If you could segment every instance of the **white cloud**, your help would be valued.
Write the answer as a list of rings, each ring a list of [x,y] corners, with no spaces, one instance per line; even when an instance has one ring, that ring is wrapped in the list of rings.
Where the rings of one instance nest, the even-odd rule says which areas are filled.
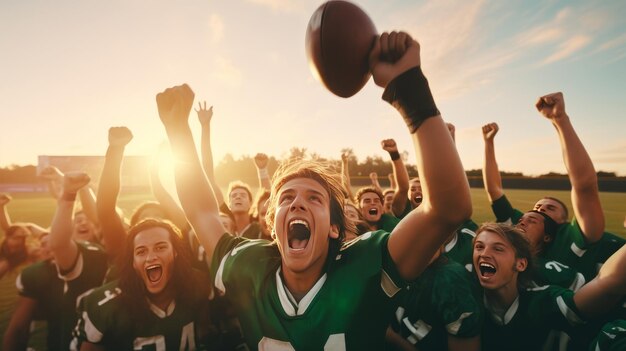
[[[626,42],[626,33],[622,35],[605,42],[601,45],[598,48],[597,52],[611,49],[623,46]]]
[[[542,62],[542,64],[548,64],[565,59],[569,57],[573,54],[582,49],[590,43],[592,39],[591,37],[583,35],[578,35],[568,39],[560,45],[554,53],[553,53]]]

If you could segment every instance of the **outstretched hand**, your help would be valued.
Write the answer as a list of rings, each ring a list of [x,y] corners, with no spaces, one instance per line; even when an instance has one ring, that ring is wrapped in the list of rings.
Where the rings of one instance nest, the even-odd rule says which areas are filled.
[[[156,98],[159,115],[162,122],[166,129],[183,125],[187,125],[189,115],[193,102],[195,96],[193,90],[186,84],[184,84],[179,86],[171,87],[156,95]]]
[[[90,181],[90,177],[84,172],[69,172],[64,175],[63,181],[63,194],[75,194],[82,188],[87,185]]]
[[[498,124],[494,122],[484,125],[482,128],[483,137],[485,141],[492,141],[499,130]]]
[[[406,71],[410,69],[421,65],[420,50],[420,44],[405,32],[394,32],[387,32],[383,33],[375,40],[375,44],[370,52],[369,61],[370,70],[377,85],[384,88],[395,78]]]
[[[383,149],[389,153],[394,152],[398,152],[397,144],[396,143],[394,139],[386,139],[381,141],[381,145]]]
[[[543,96],[539,98],[535,105],[538,111],[545,117],[553,121],[556,121],[563,118],[567,117],[565,110],[565,105],[563,96],[561,92],[557,92]]]
[[[133,136],[131,131],[126,127],[112,127],[109,129],[108,140],[110,146],[125,146],[132,140]]]
[[[202,102],[204,103],[198,102],[198,109],[194,109],[197,113],[199,121],[202,125],[210,124],[211,118],[212,120],[213,110],[213,106],[210,106],[208,110],[206,107],[206,101]]]

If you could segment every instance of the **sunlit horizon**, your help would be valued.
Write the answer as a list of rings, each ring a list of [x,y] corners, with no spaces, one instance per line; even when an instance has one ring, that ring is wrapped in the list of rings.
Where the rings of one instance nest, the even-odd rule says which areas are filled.
[[[126,155],[152,155],[166,137],[156,112],[155,94],[170,86],[187,83],[195,90],[196,100],[213,105],[212,142],[216,165],[227,153],[237,158],[262,152],[280,159],[294,146],[330,159],[339,159],[340,149],[352,148],[360,161],[369,156],[388,157],[380,146],[381,139],[395,138],[401,150],[410,152],[409,164],[415,157],[407,130],[398,114],[381,99],[382,90],[371,81],[355,96],[346,100],[330,94],[311,75],[304,53],[304,36],[309,17],[323,1],[291,0],[188,1],[183,4],[161,1],[86,3],[65,1],[0,2],[0,46],[2,50],[0,73],[4,84],[0,87],[1,111],[0,166],[37,164],[37,155],[105,155],[109,126],[127,126],[135,136],[126,149]],[[456,125],[458,150],[466,170],[482,168],[483,156],[481,125],[495,121],[501,126],[495,142],[500,170],[536,175],[552,172],[565,173],[557,135],[553,127],[534,110],[535,99],[544,94],[562,90],[570,118],[598,170],[626,175],[626,100],[626,2],[614,1],[393,1],[354,1],[371,16],[379,31],[403,29],[421,42],[423,66],[444,119]],[[198,140],[200,128],[193,109],[189,121]]]

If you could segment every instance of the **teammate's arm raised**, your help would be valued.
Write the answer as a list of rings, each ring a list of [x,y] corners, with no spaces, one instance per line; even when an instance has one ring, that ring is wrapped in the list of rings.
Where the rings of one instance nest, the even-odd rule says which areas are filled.
[[[213,105],[206,109],[206,100],[204,104],[198,103],[199,108],[195,110],[197,113],[199,121],[201,125],[201,153],[203,169],[210,184],[213,189],[219,207],[226,203],[220,188],[217,184],[214,173],[214,166],[211,143],[211,122],[213,114]]]
[[[386,139],[381,142],[383,150],[388,152],[392,161],[393,176],[394,176],[396,186],[394,190],[392,205],[392,213],[398,218],[404,211],[408,201],[409,179],[408,172],[399,153],[397,145],[394,139]]]
[[[551,121],[558,133],[564,161],[572,187],[571,198],[575,215],[587,243],[593,243],[601,239],[605,226],[605,219],[600,201],[598,184],[596,172],[590,157],[578,136],[565,110],[565,105],[562,93],[558,92],[540,97],[536,104],[537,111]]]
[[[116,210],[116,204],[120,188],[120,183],[121,165],[124,155],[125,147],[133,138],[132,132],[126,127],[111,127],[108,132],[108,146],[100,179],[96,201],[96,207],[99,219],[100,219],[104,245],[108,254],[112,256],[117,256],[122,250],[126,234],[122,219],[118,214]]]
[[[73,213],[76,196],[79,189],[87,185],[90,180],[89,176],[83,172],[69,172],[64,175],[63,182],[63,189],[61,197],[59,198],[55,214],[53,218],[50,231],[49,246],[60,272],[68,271],[74,266],[79,253],[77,243],[72,239],[73,231]]]
[[[165,90],[156,96],[158,110],[161,121],[165,128],[169,139],[175,161],[175,177],[178,195],[185,213],[207,254],[207,261],[211,261],[214,250],[219,240],[225,231],[220,219],[218,204],[213,190],[207,179],[200,163],[188,122],[189,113],[194,99],[194,93],[186,83]]]
[[[391,32],[391,34],[383,33],[376,41],[370,55],[370,65],[375,83],[385,88],[384,99],[389,102],[400,112],[408,126],[415,147],[416,161],[422,184],[424,196],[423,204],[408,215],[396,226],[389,239],[388,247],[390,255],[403,279],[412,279],[418,276],[428,264],[433,255],[445,241],[448,236],[466,219],[471,216],[471,202],[468,182],[452,138],[434,102],[426,79],[420,69],[420,45],[407,34]],[[389,57],[400,57],[396,62],[385,61]]]
[[[501,177],[495,154],[495,149],[494,140],[495,136],[499,130],[498,124],[494,122],[485,125],[482,127],[482,131],[485,147],[484,163],[482,173],[484,186],[489,200],[492,203],[503,196],[504,194]]]

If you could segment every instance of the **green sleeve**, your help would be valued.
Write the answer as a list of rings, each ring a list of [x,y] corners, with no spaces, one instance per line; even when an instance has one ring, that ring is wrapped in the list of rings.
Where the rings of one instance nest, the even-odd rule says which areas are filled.
[[[513,208],[511,204],[505,194],[503,196],[494,201],[491,206],[497,222],[506,222],[510,220],[511,224],[515,224],[522,217],[523,213],[518,210]]]

